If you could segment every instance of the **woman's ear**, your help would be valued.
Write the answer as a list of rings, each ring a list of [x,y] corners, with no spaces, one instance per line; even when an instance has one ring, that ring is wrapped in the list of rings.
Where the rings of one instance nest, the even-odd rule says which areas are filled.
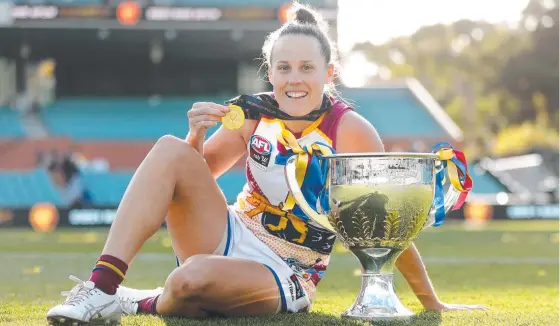
[[[329,84],[333,82],[334,80],[334,76],[335,70],[334,63],[333,65],[332,63],[328,65],[327,72],[327,80],[326,84]]]
[[[268,78],[267,77],[268,82],[272,84],[272,70],[270,66],[268,66],[267,71],[267,76]]]

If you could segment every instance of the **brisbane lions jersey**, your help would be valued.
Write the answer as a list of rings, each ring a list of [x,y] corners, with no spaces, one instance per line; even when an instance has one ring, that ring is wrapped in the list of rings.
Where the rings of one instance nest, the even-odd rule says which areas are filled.
[[[281,157],[289,151],[282,143],[278,141],[278,136],[286,127],[282,120],[262,116],[247,144],[248,155],[246,163],[247,182],[233,207],[247,228],[284,260],[304,281],[303,285],[312,298],[316,285],[324,274],[335,239],[335,235],[301,214],[294,214],[296,210],[283,210],[290,193],[284,174],[285,160]],[[322,142],[336,150],[336,133],[338,124],[343,114],[352,109],[339,101],[334,101],[332,107],[302,132],[293,134],[301,147]]]

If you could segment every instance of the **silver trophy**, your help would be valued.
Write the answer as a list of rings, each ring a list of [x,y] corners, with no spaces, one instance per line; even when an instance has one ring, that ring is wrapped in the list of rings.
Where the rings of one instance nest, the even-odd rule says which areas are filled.
[[[318,200],[315,210],[305,200],[298,183],[296,172],[296,156],[291,157],[286,164],[285,171],[287,182],[294,199],[309,218],[335,233],[342,244],[358,258],[362,268],[362,279],[360,291],[353,305],[343,313],[342,317],[371,321],[382,320],[407,319],[415,315],[403,306],[394,290],[393,277],[394,264],[397,258],[411,243],[423,228],[433,225],[435,220],[435,210],[432,206],[435,193],[436,173],[444,167],[437,154],[411,153],[367,153],[363,154],[336,154],[319,157],[323,164],[328,164],[325,186],[328,193],[329,214],[325,214]],[[444,198],[444,210],[448,211],[458,200],[460,192],[449,186]]]

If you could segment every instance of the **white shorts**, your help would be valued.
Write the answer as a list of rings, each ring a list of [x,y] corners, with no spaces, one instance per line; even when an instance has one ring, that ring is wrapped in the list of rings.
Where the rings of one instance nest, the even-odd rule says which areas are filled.
[[[280,303],[279,312],[301,312],[309,310],[311,304],[308,296],[299,279],[291,268],[264,243],[255,236],[243,223],[232,208],[228,208],[227,238],[224,236],[225,245],[222,253],[214,252],[224,256],[245,259],[257,262],[262,264],[270,270],[274,277],[279,288],[281,301]],[[180,265],[180,261],[177,258],[177,264]]]

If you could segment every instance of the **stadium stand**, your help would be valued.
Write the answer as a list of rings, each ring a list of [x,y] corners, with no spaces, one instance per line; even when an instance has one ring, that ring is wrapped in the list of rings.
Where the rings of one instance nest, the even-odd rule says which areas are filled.
[[[476,164],[471,163],[468,167],[474,185],[473,190],[473,194],[494,194],[502,192],[509,192],[508,188],[502,183],[493,175]]]
[[[4,106],[0,106],[0,138],[8,138],[21,137],[25,136],[25,132],[19,120],[17,113],[8,108]]]
[[[0,206],[9,207],[24,207],[29,204],[45,201],[56,203],[60,202],[55,189],[46,172],[40,168],[25,172],[0,172],[0,193]],[[117,206],[132,177],[134,170],[122,171],[96,172],[86,171],[82,173],[84,184],[91,194],[93,204],[101,206]],[[507,188],[489,173],[471,166],[472,176],[475,187],[472,194],[495,194],[501,192],[508,192]],[[245,177],[243,170],[236,169],[230,171],[223,175],[217,180],[228,202],[235,201],[237,195],[244,185]]]
[[[390,89],[375,88],[371,89],[344,89],[342,92],[343,97],[349,99],[351,103],[355,103],[356,110],[368,120],[374,124],[381,137],[415,137],[419,136],[442,137],[442,138],[449,137],[444,130],[424,108],[420,104],[408,88],[400,88]]]
[[[83,178],[86,188],[91,192],[92,200],[95,205],[106,206],[116,206],[120,201],[133,175],[133,171],[114,171],[106,173],[102,173],[86,172],[82,173]],[[245,182],[245,176],[244,171],[238,170],[231,170],[220,177],[217,181],[225,196],[228,202],[234,202],[238,194],[242,188]]]
[[[132,172],[126,171],[127,172],[119,171],[113,171],[106,173],[83,172],[82,177],[86,188],[90,191],[92,198],[94,204],[103,206],[104,205],[113,206],[119,203],[132,176]]]
[[[0,200],[0,207],[21,208],[30,207],[39,202],[48,202],[57,205],[61,203],[60,198],[47,173],[44,169],[34,169],[29,171],[0,171]]]
[[[188,109],[195,101],[210,101],[222,103],[232,96],[200,96],[177,98],[62,98],[40,113],[51,138],[44,141],[30,141],[12,147],[20,161],[11,162],[11,166],[30,166],[34,161],[32,152],[52,146],[62,152],[74,151],[89,159],[103,158],[108,161],[109,171],[82,171],[83,181],[91,195],[93,204],[103,206],[117,206],[136,168],[157,139],[167,133],[183,138],[188,131],[188,122],[185,116]],[[375,87],[366,89],[341,89],[342,96],[350,101],[359,113],[374,124],[384,139],[426,139],[431,146],[436,140],[455,141],[448,131],[429,111],[411,87]],[[33,169],[29,172],[14,172],[14,179],[9,178],[11,172],[3,172],[2,184],[8,185],[0,195],[3,206],[14,206],[48,199],[57,202],[56,191],[43,169]],[[239,165],[217,180],[229,202],[234,201],[245,181],[243,166]],[[476,193],[494,193],[508,190],[493,176],[479,169],[473,175]],[[24,194],[18,185],[24,177],[34,181],[34,190]],[[7,125],[19,126],[16,115],[7,110],[0,110],[11,117]],[[212,133],[218,128],[212,128],[208,134]],[[17,134],[12,131],[11,136]]]
[[[62,99],[58,101],[51,107],[42,112],[43,119],[50,133],[55,136],[66,136],[78,141],[91,140],[123,140],[127,141],[148,140],[154,140],[166,134],[170,134],[180,137],[184,137],[188,131],[188,122],[186,118],[186,111],[193,103],[202,99],[191,98],[185,99],[174,99],[154,100],[134,98],[111,98],[95,99],[82,98],[78,99]],[[223,102],[228,98],[206,98],[205,101],[214,101]]]
[[[222,104],[228,97],[211,97],[152,100],[133,98],[111,98],[95,99],[91,98],[69,99],[62,99],[42,113],[46,126],[53,136],[66,136],[78,141],[91,140],[153,140],[168,133],[182,138],[188,131],[188,124],[185,118],[186,111],[195,101],[210,101]],[[447,133],[423,107],[408,88],[385,89],[380,87],[369,89],[342,89],[341,94],[355,105],[357,111],[374,124],[382,137],[395,137],[406,138],[413,137],[450,138]]]

